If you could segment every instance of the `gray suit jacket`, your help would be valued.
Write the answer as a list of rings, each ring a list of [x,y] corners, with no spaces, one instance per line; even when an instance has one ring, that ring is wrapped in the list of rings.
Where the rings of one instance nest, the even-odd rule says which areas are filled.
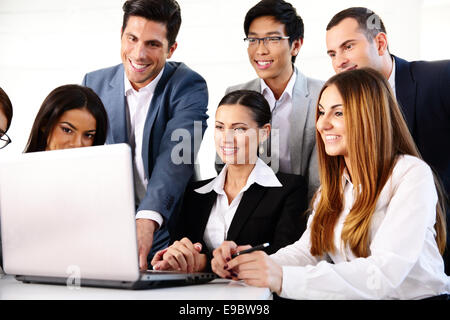
[[[291,172],[285,172],[304,176],[308,182],[308,201],[311,199],[320,184],[318,172],[318,166],[315,134],[316,128],[315,124],[316,106],[319,94],[324,82],[319,80],[309,78],[304,75],[295,67],[297,78],[293,90],[293,108],[290,120],[290,130],[289,139],[291,166]],[[260,79],[258,78],[243,84],[230,87],[226,90],[226,93],[237,90],[251,90],[261,92],[261,86]]]

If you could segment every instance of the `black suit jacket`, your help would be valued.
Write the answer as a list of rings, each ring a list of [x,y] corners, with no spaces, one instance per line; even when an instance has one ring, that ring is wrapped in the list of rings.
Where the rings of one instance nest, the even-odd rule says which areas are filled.
[[[447,194],[450,194],[450,60],[435,61],[431,62],[425,61],[419,61],[409,62],[394,56],[396,65],[396,73],[395,78],[397,99],[402,109],[410,131],[423,158],[436,172],[442,181]]]
[[[265,251],[269,254],[274,253],[279,249],[294,242],[300,238],[306,227],[307,218],[304,212],[307,207],[307,183],[302,176],[290,174],[278,173],[277,178],[284,187],[263,187],[255,183],[244,193],[231,224],[227,236],[227,240],[231,240],[240,245],[258,245],[269,241],[270,245]],[[211,252],[209,252],[203,240],[204,232],[213,206],[218,195],[213,191],[206,194],[201,194],[194,191],[210,182],[212,179],[191,183],[186,191],[181,209],[171,228],[171,242],[187,237],[194,243],[198,242],[202,243],[203,248],[202,252],[211,257]]]
[[[417,61],[409,62],[394,56],[396,67],[395,73],[396,96],[402,110],[408,126],[421,155],[439,177],[443,184],[447,198],[450,194],[450,60],[435,61],[431,62],[425,61]],[[447,249],[444,257],[446,268],[446,273],[450,275],[450,257]],[[449,226],[450,220],[450,208],[447,208],[447,247],[448,249],[450,238]]]

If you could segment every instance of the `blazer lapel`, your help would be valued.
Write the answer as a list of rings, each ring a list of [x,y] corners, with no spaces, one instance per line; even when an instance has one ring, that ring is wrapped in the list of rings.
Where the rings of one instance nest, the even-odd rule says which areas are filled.
[[[156,87],[150,105],[147,115],[144,127],[143,138],[142,151],[142,155],[144,166],[144,170],[148,176],[149,170],[149,151],[151,134],[154,123],[157,115],[162,106],[163,102],[163,93],[166,87],[166,84],[174,72],[174,68],[170,64],[166,62],[163,74]],[[165,129],[165,124],[161,127]]]
[[[197,227],[195,230],[195,238],[203,241],[203,237],[206,227],[212,208],[217,198],[217,194],[214,190],[206,194],[199,194],[198,212],[195,214],[197,222],[196,223]]]
[[[292,173],[299,174],[302,172],[302,167],[307,164],[302,163],[303,142],[304,132],[308,117],[312,116],[310,110],[311,99],[309,98],[309,94],[307,86],[307,80],[305,76],[295,68],[295,72],[297,73],[297,78],[293,89],[292,106],[292,111],[290,119],[290,125],[289,142],[291,161],[291,167]]]
[[[412,135],[414,136],[415,109],[416,101],[416,92],[417,88],[416,83],[413,78],[410,72],[409,64],[410,63],[406,61],[397,57],[393,56],[395,60],[396,71],[395,78],[396,95],[409,129]]]
[[[265,194],[266,188],[265,188],[255,183],[250,186],[250,187],[244,194],[237,209],[227,234],[227,240],[236,240],[241,230],[248,219],[250,215],[252,215]]]
[[[122,64],[117,70],[109,84],[109,92],[105,97],[107,99],[104,104],[107,109],[110,123],[109,132],[107,139],[107,143],[127,143],[128,139],[126,119],[126,101],[124,85],[124,70]]]

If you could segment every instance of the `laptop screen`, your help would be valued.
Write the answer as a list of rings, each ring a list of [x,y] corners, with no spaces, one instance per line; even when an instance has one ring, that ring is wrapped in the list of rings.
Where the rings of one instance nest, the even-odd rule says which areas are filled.
[[[59,277],[67,277],[74,272],[78,272],[82,278],[129,281],[136,281],[139,277],[135,219],[134,190],[131,151],[129,146],[125,144],[110,145],[23,154],[1,160],[0,171],[0,208],[4,271],[8,274]]]

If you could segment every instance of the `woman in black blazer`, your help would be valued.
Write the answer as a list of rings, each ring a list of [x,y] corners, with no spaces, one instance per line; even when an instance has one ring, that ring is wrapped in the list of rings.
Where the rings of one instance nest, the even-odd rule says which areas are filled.
[[[226,165],[216,178],[192,183],[187,187],[180,212],[168,223],[173,245],[156,253],[151,263],[156,270],[180,270],[188,272],[210,270],[210,262],[213,250],[225,240],[229,240],[253,246],[267,242],[271,244],[265,251],[269,254],[297,240],[306,228],[306,217],[304,213],[307,206],[307,184],[302,176],[280,173],[275,174],[258,156],[258,151],[263,153],[262,144],[267,138],[270,132],[271,111],[267,102],[261,94],[255,91],[239,90],[228,94],[222,99],[216,111],[215,124],[215,141],[216,151]]]

